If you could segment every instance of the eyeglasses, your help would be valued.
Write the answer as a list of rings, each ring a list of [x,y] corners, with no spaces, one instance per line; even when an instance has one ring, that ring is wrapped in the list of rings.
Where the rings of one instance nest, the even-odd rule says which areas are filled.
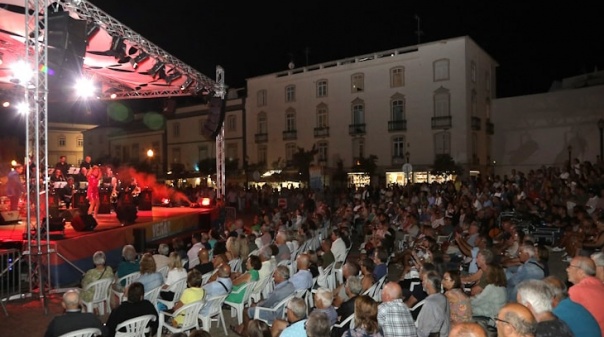
[[[493,321],[493,325],[494,324],[498,321],[502,323],[508,324],[512,324],[508,321],[500,319],[497,317],[492,317],[491,320]]]
[[[452,279],[450,278],[443,278],[443,281],[452,281]]]
[[[579,269],[580,267],[580,266],[569,264],[568,268],[572,268],[571,267]]]

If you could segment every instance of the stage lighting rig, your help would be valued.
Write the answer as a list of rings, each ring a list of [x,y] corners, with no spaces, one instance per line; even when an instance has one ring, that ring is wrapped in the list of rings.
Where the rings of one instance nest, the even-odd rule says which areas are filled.
[[[187,77],[187,78],[183,84],[181,85],[180,90],[182,91],[186,90],[189,86],[191,86],[194,81],[194,79],[190,77]]]
[[[167,84],[171,84],[172,82],[173,81],[181,77],[182,75],[179,71],[174,68],[173,68],[168,75],[167,73],[164,79],[165,80]]]
[[[156,78],[159,74],[160,76],[160,70],[161,70],[165,67],[165,63],[160,60],[156,60],[156,62],[152,68],[148,71],[148,74],[154,78]]]
[[[131,63],[133,68],[136,69],[138,68],[139,64],[149,58],[149,54],[141,50],[139,54],[135,57],[130,60],[130,64]]]
[[[113,36],[111,45],[110,49],[107,54],[113,56],[117,59],[121,59],[125,57],[126,55],[126,45],[123,37],[115,36]]]

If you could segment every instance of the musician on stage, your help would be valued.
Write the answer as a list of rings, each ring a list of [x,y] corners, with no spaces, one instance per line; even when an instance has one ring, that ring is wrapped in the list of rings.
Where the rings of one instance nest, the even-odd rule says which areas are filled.
[[[17,164],[14,168],[7,176],[6,191],[8,197],[10,201],[10,211],[17,211],[21,195],[26,191],[20,177],[23,172],[24,168],[21,164]]]
[[[87,176],[88,185],[87,192],[87,198],[89,202],[88,214],[96,217],[98,213],[99,205],[100,201],[99,188],[99,183],[101,175],[99,166],[94,165],[91,169]]]
[[[101,183],[101,187],[105,190],[111,192],[110,198],[110,202],[114,211],[116,211],[117,207],[117,203],[119,199],[119,187],[118,180],[110,166],[106,166],[105,171],[103,175]]]
[[[141,193],[141,189],[138,185],[136,178],[132,178],[130,183],[125,189],[125,193],[128,193],[132,195],[134,205],[138,206],[138,202],[140,193]]]
[[[65,176],[61,170],[59,169],[55,169],[53,172],[53,173],[50,178],[50,180],[52,183],[66,181]]]
[[[55,166],[55,171],[60,170],[62,173],[63,177],[67,176],[70,165],[66,162],[66,156],[60,156],[59,161]]]
[[[71,207],[73,197],[77,189],[73,177],[68,177],[67,179],[67,183],[62,189],[61,194],[60,196],[64,203],[65,203],[66,209],[70,209]]]

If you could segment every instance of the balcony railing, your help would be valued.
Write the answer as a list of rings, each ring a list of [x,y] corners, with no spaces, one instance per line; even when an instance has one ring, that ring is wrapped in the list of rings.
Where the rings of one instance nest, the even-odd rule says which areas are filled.
[[[432,117],[431,121],[432,127],[432,129],[450,129],[452,126],[452,117],[450,116],[440,116],[438,117]]]
[[[256,134],[255,135],[255,142],[258,143],[264,143],[268,142],[268,133],[258,133]]]
[[[285,130],[287,131],[283,131],[283,140],[296,140],[297,138],[297,130]]]
[[[329,127],[315,127],[314,130],[314,136],[315,138],[324,137],[328,137],[329,135]]]
[[[486,122],[486,130],[487,134],[492,135],[494,134],[494,124],[489,120],[491,119],[487,119]]]
[[[366,124],[362,123],[364,124],[350,124],[349,127],[349,134],[352,135],[361,135],[366,133]]]
[[[405,120],[396,120],[392,121],[389,121],[388,124],[388,130],[389,132],[396,131],[406,131],[407,129],[407,121]]]
[[[481,130],[481,118],[479,117],[471,117],[471,128],[472,130],[477,131]]]

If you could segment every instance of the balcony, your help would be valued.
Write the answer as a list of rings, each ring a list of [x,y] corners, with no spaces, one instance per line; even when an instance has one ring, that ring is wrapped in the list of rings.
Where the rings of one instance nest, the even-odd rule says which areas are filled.
[[[391,162],[393,166],[399,166],[404,164],[405,162],[404,157],[400,156],[393,156]]]
[[[329,135],[329,127],[315,127],[314,130],[314,137],[317,138],[328,137]]]
[[[473,131],[477,131],[481,130],[481,118],[477,117],[471,117],[471,128]]]
[[[297,130],[285,130],[287,131],[283,131],[283,140],[296,140],[297,138]]]
[[[350,124],[349,127],[349,135],[353,135],[351,136],[358,135],[364,135],[366,132],[366,124],[362,123],[364,124]]]
[[[258,143],[264,143],[268,142],[268,133],[258,133],[256,134],[255,135],[255,142]]]
[[[487,134],[492,135],[494,134],[494,124],[489,120],[491,119],[486,119],[486,130]]]
[[[392,121],[389,121],[388,124],[388,130],[389,132],[398,131],[406,131],[407,129],[407,121],[405,120],[396,120]]]
[[[450,116],[442,116],[438,117],[432,117],[431,121],[432,127],[433,130],[438,129],[450,129],[452,126],[452,117]]]

